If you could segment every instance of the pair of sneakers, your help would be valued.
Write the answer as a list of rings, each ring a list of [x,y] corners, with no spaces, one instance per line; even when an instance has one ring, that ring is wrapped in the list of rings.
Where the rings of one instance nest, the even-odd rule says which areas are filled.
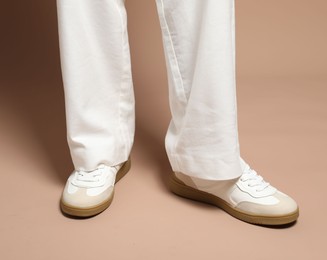
[[[241,158],[242,174],[239,178],[230,180],[218,181],[207,180],[191,177],[183,173],[179,172],[172,173],[169,177],[169,188],[176,194],[183,197],[217,206],[233,216],[248,223],[264,225],[283,225],[296,221],[299,215],[299,210],[297,204],[294,200],[271,185],[266,181],[242,159]],[[131,164],[130,159],[124,163],[111,167],[104,165],[100,165],[98,169],[90,172],[80,171],[74,171],[68,179],[60,201],[62,211],[68,215],[80,217],[88,217],[93,216],[103,211],[111,204],[114,194],[114,185],[118,181],[129,171]]]

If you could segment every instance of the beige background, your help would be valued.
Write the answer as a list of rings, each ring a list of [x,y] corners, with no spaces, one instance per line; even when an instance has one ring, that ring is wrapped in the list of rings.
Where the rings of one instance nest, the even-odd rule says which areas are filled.
[[[142,259],[325,259],[325,251],[327,228],[325,217],[327,213],[326,203],[327,115],[327,15],[327,3],[323,0],[277,0],[273,1],[237,0],[237,76],[240,142],[243,155],[259,173],[276,186],[296,198],[301,208],[301,217],[295,225],[285,228],[266,228],[247,224],[231,217],[217,208],[179,198],[170,193],[165,185],[166,175],[170,168],[163,146],[164,135],[170,118],[167,95],[167,84],[159,25],[154,0],[127,0],[127,6],[137,109],[137,133],[132,155],[133,169],[117,186],[115,200],[108,210],[94,218],[79,220],[64,217],[59,211],[58,203],[63,186],[73,168],[66,142],[63,94],[60,69],[55,1],[34,0],[30,1],[7,1],[1,4],[0,13],[1,40],[0,45],[0,206],[0,259],[113,259],[117,260]]]

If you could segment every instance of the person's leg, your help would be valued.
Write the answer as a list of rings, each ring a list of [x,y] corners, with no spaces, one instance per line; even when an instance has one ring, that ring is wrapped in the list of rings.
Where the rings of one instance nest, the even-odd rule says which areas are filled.
[[[184,0],[180,1],[168,0],[158,0],[157,5],[163,37],[169,81],[172,118],[166,137],[166,146],[169,159],[174,171],[186,172],[190,175],[201,178],[214,180],[235,178],[241,175],[241,168],[239,158],[239,151],[237,125],[237,110],[235,96],[235,65],[234,42],[234,23],[233,0],[212,1]]]
[[[98,213],[107,207],[112,200],[114,183],[129,170],[129,163],[121,164],[127,161],[131,150],[134,136],[134,99],[127,28],[127,17],[123,0],[57,0],[58,22],[61,64],[64,87],[66,110],[67,138],[75,170],[68,179],[61,201],[61,207],[65,213],[78,216],[89,216]]]
[[[134,99],[127,28],[127,19],[123,0],[90,1],[86,0],[57,0],[59,38],[60,46],[60,54],[65,96],[67,129],[68,141],[75,169],[80,170],[94,170],[101,164],[114,165],[126,161],[131,150],[134,134]]]
[[[237,124],[237,110],[235,84],[235,33],[234,0],[156,0],[162,33],[168,74],[170,102],[172,118],[166,137],[166,149],[174,174],[170,176],[170,189],[179,195],[219,206],[234,216],[248,222],[262,224],[284,224],[296,220],[298,213],[297,205],[293,200],[267,183],[240,157]]]

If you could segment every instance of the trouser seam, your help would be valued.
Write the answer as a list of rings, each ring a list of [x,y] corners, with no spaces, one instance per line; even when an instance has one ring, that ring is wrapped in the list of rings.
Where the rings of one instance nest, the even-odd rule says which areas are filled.
[[[164,25],[162,29],[166,29],[164,30],[163,30],[166,40],[168,40],[170,47],[171,48],[168,48],[168,54],[170,57],[169,61],[171,62],[173,61],[174,62],[172,70],[174,79],[178,78],[180,82],[179,85],[179,89],[182,95],[183,101],[183,102],[187,102],[183,81],[180,70],[172,39],[167,20],[166,19],[164,8],[164,4],[162,0],[160,0],[161,4],[161,9],[159,8],[161,14],[162,20],[163,25]],[[177,74],[176,72],[174,69],[177,69]]]
[[[129,138],[126,134],[128,131],[124,131],[124,125],[122,122],[121,105],[123,85],[123,78],[125,57],[125,49],[124,51],[125,44],[124,46],[125,40],[125,25],[123,20],[123,16],[119,7],[116,4],[116,7],[120,17],[120,19],[122,30],[121,39],[122,37],[122,60],[120,65],[121,65],[120,81],[119,98],[118,106],[119,112],[119,123],[120,135],[124,144],[123,149],[124,149],[124,153],[126,156],[127,150],[126,151],[127,147],[128,142],[127,142]]]

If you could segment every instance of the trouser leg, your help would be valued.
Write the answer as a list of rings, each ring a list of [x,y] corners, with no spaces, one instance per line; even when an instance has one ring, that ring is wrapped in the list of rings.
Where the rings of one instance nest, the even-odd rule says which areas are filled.
[[[198,178],[218,180],[237,178],[241,175],[237,122],[237,111],[235,81],[235,33],[234,0],[156,0],[157,8],[161,27],[168,74],[170,103],[172,118],[166,137],[166,148],[171,165],[174,171],[178,171]]]
[[[127,160],[132,146],[134,134],[134,98],[131,71],[126,12],[123,0],[57,0],[60,53],[66,108],[67,135],[68,143],[75,168],[82,170],[93,170],[100,164],[114,165]]]

